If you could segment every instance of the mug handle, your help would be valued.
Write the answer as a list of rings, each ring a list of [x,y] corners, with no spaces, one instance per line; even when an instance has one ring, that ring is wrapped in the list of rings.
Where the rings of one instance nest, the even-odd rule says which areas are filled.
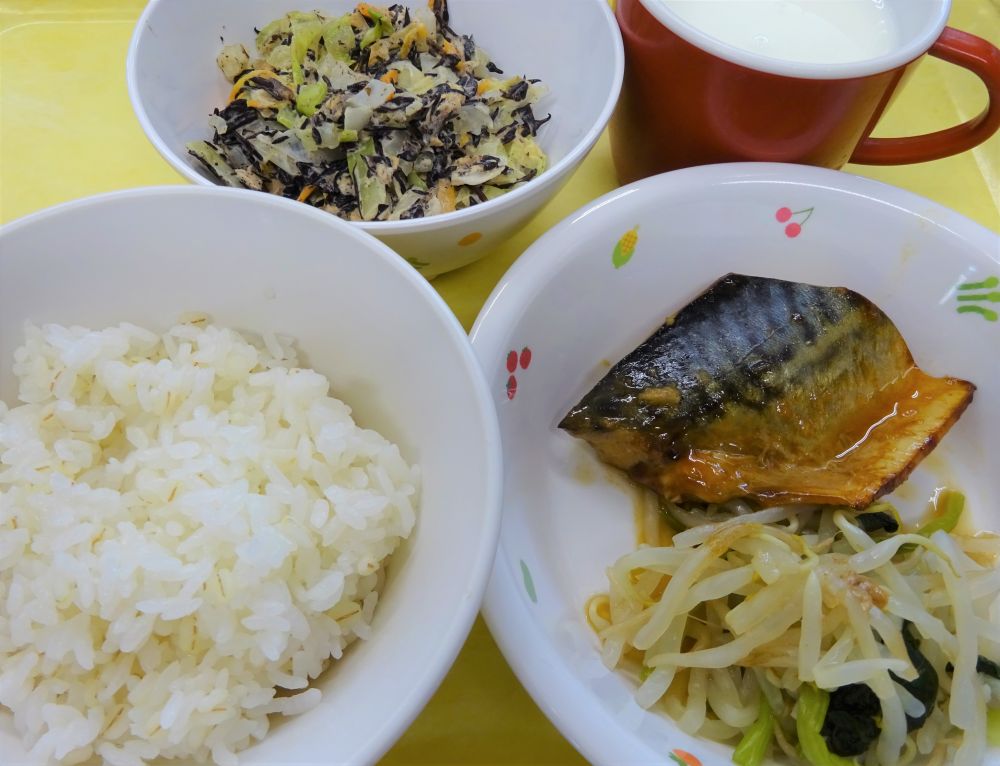
[[[1000,50],[984,39],[947,26],[928,52],[932,56],[972,71],[986,86],[989,99],[986,109],[976,117],[960,125],[923,135],[899,138],[866,138],[859,144],[849,162],[873,165],[895,165],[915,163],[939,159],[966,151],[982,143],[1000,128]]]

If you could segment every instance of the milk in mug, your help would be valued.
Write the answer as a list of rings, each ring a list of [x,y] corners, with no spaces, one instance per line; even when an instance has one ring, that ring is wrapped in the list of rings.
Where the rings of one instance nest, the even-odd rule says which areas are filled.
[[[772,58],[798,62],[823,64],[861,61],[885,55],[897,46],[897,33],[891,11],[886,7],[892,0],[657,0],[700,31],[729,45],[754,53]]]

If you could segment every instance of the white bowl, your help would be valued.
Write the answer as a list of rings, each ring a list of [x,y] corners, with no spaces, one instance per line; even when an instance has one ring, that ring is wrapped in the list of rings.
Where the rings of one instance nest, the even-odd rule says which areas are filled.
[[[456,212],[412,221],[372,222],[354,224],[381,239],[429,277],[466,265],[484,256],[522,226],[560,189],[600,136],[617,101],[625,69],[621,34],[605,0],[450,0],[451,27],[461,34],[471,34],[505,72],[540,78],[552,89],[550,95],[536,107],[536,114],[552,113],[552,120],[539,131],[539,141],[551,160],[549,169],[523,187],[494,200]],[[296,0],[152,0],[137,23],[127,58],[127,82],[132,105],[145,132],[160,154],[181,174],[194,183],[210,185],[217,183],[187,154],[186,142],[211,137],[207,117],[224,103],[230,87],[214,63],[222,43],[243,43],[252,51],[253,30],[291,10],[313,9]],[[356,6],[355,0],[325,0],[320,10],[327,14],[343,13]]]
[[[584,444],[556,428],[558,421],[607,371],[607,363],[621,359],[670,316],[719,277],[734,272],[852,288],[875,302],[894,320],[924,370],[972,380],[979,388],[965,415],[894,498],[909,519],[921,511],[934,484],[952,484],[966,493],[976,525],[1000,531],[1000,471],[1000,322],[995,321],[1000,305],[956,300],[959,284],[1000,276],[1000,238],[955,213],[915,195],[876,182],[828,170],[777,164],[732,164],[680,170],[621,188],[568,217],[531,246],[500,282],[479,316],[471,336],[499,412],[505,463],[505,510],[498,553],[483,609],[490,628],[512,667],[541,708],[590,762],[598,764],[670,763],[673,749],[689,752],[706,764],[728,764],[731,748],[685,735],[664,714],[644,712],[633,700],[634,684],[601,664],[597,640],[584,618],[587,598],[608,588],[604,569],[635,546],[632,493],[627,480],[612,480]],[[620,237],[638,225],[638,242],[632,259],[615,269],[612,254]],[[530,348],[530,366],[515,360],[516,395],[508,397],[508,355]],[[787,207],[802,212],[785,224],[775,219],[777,211]],[[786,226],[801,221],[797,236],[789,237]],[[994,314],[956,311],[974,305]]]
[[[295,336],[307,364],[330,377],[335,395],[350,404],[359,423],[382,432],[423,468],[422,499],[415,531],[388,563],[388,579],[375,614],[371,639],[355,643],[319,682],[324,697],[318,708],[277,725],[259,744],[245,751],[242,763],[371,763],[389,748],[426,703],[453,662],[475,618],[492,560],[499,526],[500,450],[495,411],[462,328],[431,286],[375,238],[319,210],[267,195],[220,188],[168,187],[114,193],[67,204],[28,217],[0,228],[0,399],[13,404],[17,394],[11,370],[13,350],[22,342],[24,321],[72,323],[96,328],[127,321],[163,331],[187,311],[206,311],[218,325],[256,332],[273,331]],[[28,763],[8,716],[0,712],[0,764]]]

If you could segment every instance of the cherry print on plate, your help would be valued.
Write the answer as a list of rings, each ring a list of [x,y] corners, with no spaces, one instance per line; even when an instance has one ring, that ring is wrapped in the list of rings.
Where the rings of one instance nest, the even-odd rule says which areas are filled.
[[[506,357],[506,369],[510,374],[507,380],[505,388],[508,400],[513,400],[517,394],[518,388],[518,382],[515,374],[520,366],[520,370],[527,370],[531,363],[532,359],[532,350],[528,347],[524,347],[519,352],[516,350],[510,350]]]
[[[814,211],[812,207],[796,211],[792,211],[789,207],[785,206],[778,209],[775,214],[775,219],[780,223],[786,224],[784,228],[785,235],[790,238],[796,238],[801,234],[802,228]]]

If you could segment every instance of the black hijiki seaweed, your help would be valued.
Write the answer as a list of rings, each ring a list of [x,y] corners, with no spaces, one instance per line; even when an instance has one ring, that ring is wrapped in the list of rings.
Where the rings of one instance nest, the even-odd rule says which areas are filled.
[[[419,70],[421,68],[420,63],[420,53],[416,46],[413,46],[410,52],[408,57],[408,61],[415,67]]]
[[[210,174],[214,178],[223,183],[223,180],[214,167],[203,158],[192,150],[188,149],[188,154],[196,160],[198,164]]]
[[[421,200],[414,203],[411,207],[399,214],[399,220],[409,220],[423,218],[426,214],[426,206],[425,201]]]
[[[484,127],[477,133],[473,134],[469,134],[469,140],[473,147],[478,147],[483,138],[488,134],[488,130]]]
[[[470,61],[475,58],[477,47],[472,36],[466,35],[462,35],[460,39],[463,43],[462,48],[464,59]]]
[[[483,170],[489,171],[490,170],[494,170],[502,165],[500,158],[490,155],[483,155],[480,160],[480,164]]]
[[[404,28],[410,24],[410,17],[408,8],[399,4],[395,4],[388,7],[389,18],[395,29]]]
[[[249,140],[250,137],[245,136],[238,132],[226,135],[227,142],[232,142],[239,145],[247,157],[253,164],[258,165],[262,160],[262,156]]]
[[[431,0],[430,8],[440,24],[447,25],[450,17],[447,2],[447,0]]]
[[[475,98],[477,94],[478,82],[475,77],[468,75],[461,75],[457,83],[467,98],[470,99]]]
[[[455,69],[462,60],[458,55],[455,54],[443,53],[435,64],[440,67],[445,67],[449,69]]]
[[[271,77],[263,77],[258,76],[248,79],[247,84],[265,91],[275,99],[281,101],[292,99],[294,95],[289,88]]]
[[[516,122],[512,122],[500,130],[497,135],[503,145],[511,143],[517,136],[520,129],[522,127],[520,123]]]
[[[257,111],[247,105],[246,101],[242,99],[237,99],[228,104],[223,110],[215,109],[214,114],[222,118],[226,122],[228,131],[234,131],[242,127],[251,123],[259,117]]]
[[[505,97],[518,102],[522,101],[528,94],[529,83],[522,79],[519,81],[503,93]]]
[[[518,117],[527,126],[530,131],[530,135],[535,136],[541,126],[551,120],[552,116],[551,113],[541,120],[535,117],[531,104],[513,110],[512,114]]]
[[[393,174],[393,179],[400,189],[401,190],[405,190],[408,182],[406,175],[401,169],[397,168]]]

